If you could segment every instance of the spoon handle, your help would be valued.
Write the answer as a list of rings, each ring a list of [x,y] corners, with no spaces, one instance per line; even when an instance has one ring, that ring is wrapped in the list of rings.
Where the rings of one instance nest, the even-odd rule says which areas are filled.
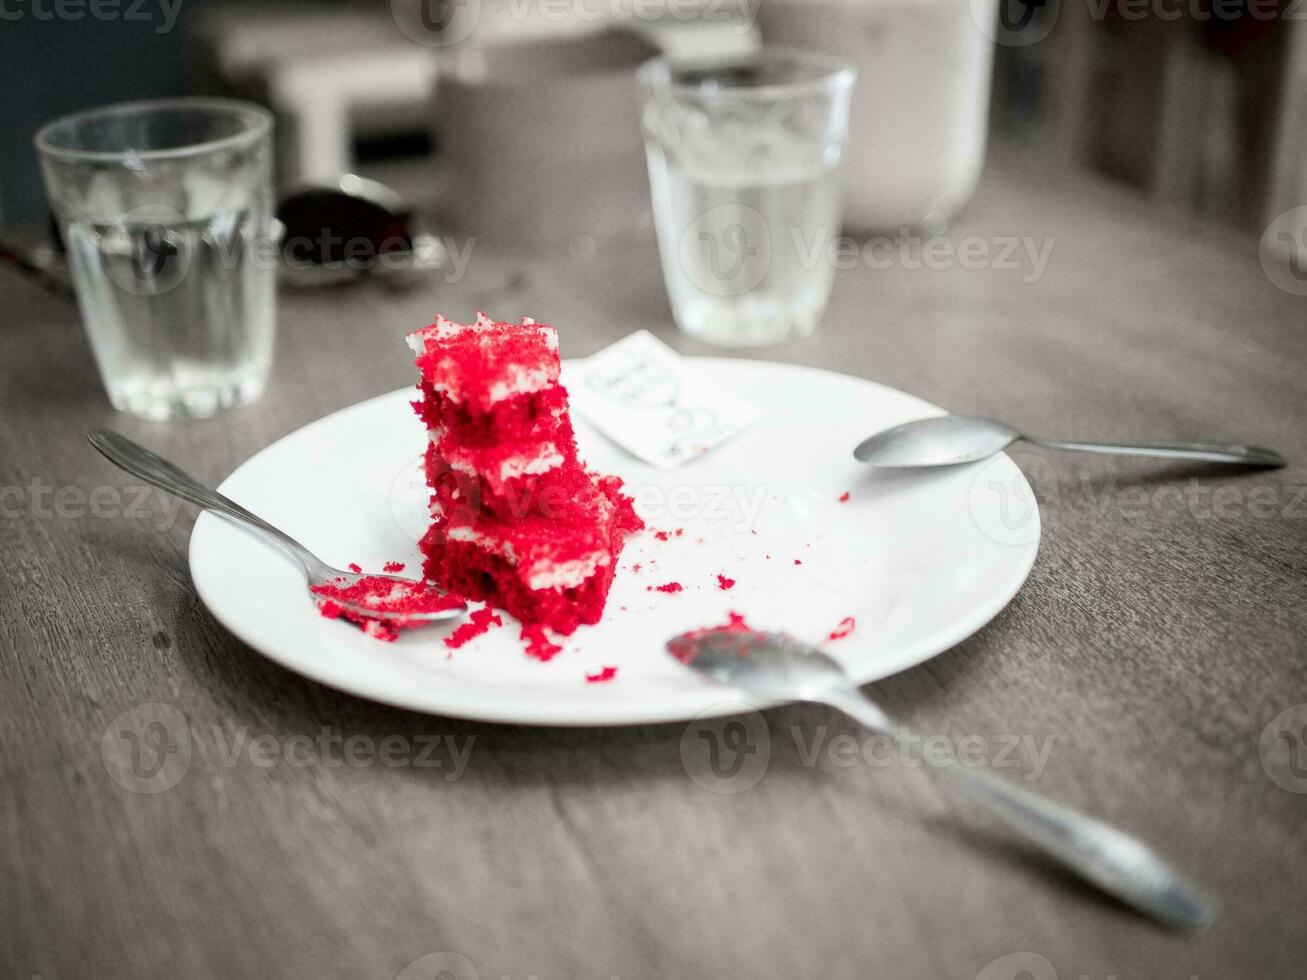
[[[1044,447],[1106,454],[1196,460],[1254,466],[1282,467],[1288,462],[1276,451],[1260,447],[1237,444],[1173,441],[1158,441],[1143,445],[1065,441],[1021,436],[1024,440]]]
[[[98,429],[88,434],[88,439],[99,452],[123,470],[175,496],[209,510],[247,528],[270,538],[285,549],[300,562],[309,577],[324,577],[332,571],[306,548],[287,534],[220,493],[195,479],[175,465],[113,430]]]
[[[983,769],[967,768],[955,762],[942,766],[926,766],[926,770],[993,815],[1070,870],[1134,908],[1174,928],[1197,932],[1207,927],[1217,914],[1217,904],[1175,871],[1142,842],[1114,828],[1047,799]],[[890,724],[882,710],[853,687],[822,700],[901,745],[913,737],[902,727]]]

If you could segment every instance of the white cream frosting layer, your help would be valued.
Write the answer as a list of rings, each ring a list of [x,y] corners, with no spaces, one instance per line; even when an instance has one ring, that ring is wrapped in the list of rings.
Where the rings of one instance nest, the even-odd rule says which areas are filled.
[[[608,565],[612,559],[607,552],[598,551],[571,561],[559,563],[544,561],[535,563],[528,577],[528,586],[534,590],[572,588],[580,585],[596,573],[598,568]]]
[[[554,562],[548,559],[541,559],[532,564],[526,576],[526,581],[529,588],[536,591],[552,589],[572,588],[581,585],[599,569],[611,563],[611,557],[607,551],[595,551],[566,562]],[[471,544],[493,554],[500,555],[511,564],[517,565],[517,558],[511,542],[489,535],[467,526],[459,526],[450,529],[447,534],[448,540]]]
[[[444,458],[451,469],[471,476],[483,476],[497,484],[526,475],[538,475],[556,468],[564,462],[564,457],[553,442],[544,442],[534,454],[525,453],[503,458],[495,472],[480,471],[470,457],[457,452],[447,453]]]

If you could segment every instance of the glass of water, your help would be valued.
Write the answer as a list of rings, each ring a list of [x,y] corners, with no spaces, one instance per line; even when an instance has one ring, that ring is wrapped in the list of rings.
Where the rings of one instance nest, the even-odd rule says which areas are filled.
[[[62,118],[43,127],[35,137],[50,200],[66,244],[82,318],[110,401],[118,410],[149,419],[200,418],[256,399],[262,392],[273,361],[276,253],[271,237],[271,115],[259,106],[228,100],[178,99],[115,105]]]
[[[850,96],[857,73],[845,60],[815,53],[765,48],[743,57],[715,63],[678,63],[659,58],[645,64],[639,71],[642,118],[661,264],[674,318],[684,332],[720,345],[765,345],[813,332],[824,311],[833,279],[833,252],[840,233],[839,162],[847,140]]]

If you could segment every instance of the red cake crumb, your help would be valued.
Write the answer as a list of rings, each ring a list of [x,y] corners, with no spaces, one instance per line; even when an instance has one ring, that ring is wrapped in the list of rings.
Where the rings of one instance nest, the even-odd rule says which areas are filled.
[[[344,611],[335,603],[327,599],[317,600],[317,604],[320,611],[324,618],[333,619],[339,618]]]
[[[653,531],[655,539],[662,542],[668,541],[670,536],[670,532],[662,530]]]
[[[522,626],[520,637],[526,644],[526,651],[528,655],[543,662],[549,662],[563,647],[550,641],[544,627],[538,624]]]
[[[351,562],[348,566],[348,570],[356,574],[362,574],[362,569],[360,565],[356,563]]]
[[[639,573],[642,568],[642,564],[637,562],[633,564],[631,569],[633,573]]]
[[[849,501],[850,497],[850,491],[845,491],[838,498],[841,503]]]
[[[394,642],[398,637],[401,630],[418,624],[405,623],[403,624],[370,619],[366,619],[359,626],[365,634],[382,642]]]
[[[827,639],[832,641],[841,639],[851,634],[855,628],[856,624],[854,617],[848,616],[841,620],[835,629],[829,633]]]
[[[586,674],[586,681],[591,684],[607,682],[611,680],[616,676],[618,668],[614,666],[604,666],[597,674]]]
[[[802,564],[801,560],[797,559],[793,559],[793,565],[798,566]]]
[[[486,606],[470,614],[468,621],[460,625],[449,635],[444,638],[443,643],[451,649],[458,649],[474,638],[485,633],[493,626],[502,626],[503,622],[500,616],[494,613],[492,607]]]
[[[678,593],[684,590],[681,583],[674,581],[672,581],[656,587],[656,591],[667,593]]]
[[[716,577],[719,588],[724,591],[729,590],[735,585],[735,580],[722,574],[717,574]]]
[[[405,563],[394,561],[388,561],[383,566],[383,571],[390,573],[397,573],[403,571],[405,567]]]
[[[422,614],[456,607],[463,602],[458,596],[441,590],[422,582],[407,582],[377,575],[363,577],[348,585],[344,578],[311,587],[311,591],[327,600],[361,605],[378,612]]]
[[[378,612],[416,615],[444,610],[460,605],[463,601],[456,595],[433,588],[424,583],[405,583],[381,576],[366,576],[347,586],[344,579],[310,587],[318,597],[317,604],[322,616],[331,619],[343,618],[359,626],[367,634],[385,642],[394,641],[400,630],[421,625],[423,620],[412,621],[403,617],[381,620],[344,607],[340,603],[359,605]]]

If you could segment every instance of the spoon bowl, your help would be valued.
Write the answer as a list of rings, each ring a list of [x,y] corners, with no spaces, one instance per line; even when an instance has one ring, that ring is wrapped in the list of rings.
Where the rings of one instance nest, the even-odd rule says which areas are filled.
[[[854,456],[858,461],[882,467],[930,467],[961,464],[987,458],[1001,451],[1021,437],[1018,432],[1000,423],[984,419],[953,415],[945,415],[901,424],[868,437],[854,449]]]
[[[772,632],[767,633],[724,627],[677,635],[668,642],[668,649],[677,659],[720,684],[745,690],[762,700],[779,703],[796,700],[820,700],[822,695],[849,683],[844,670],[835,660],[820,650],[798,642],[782,633]]]

